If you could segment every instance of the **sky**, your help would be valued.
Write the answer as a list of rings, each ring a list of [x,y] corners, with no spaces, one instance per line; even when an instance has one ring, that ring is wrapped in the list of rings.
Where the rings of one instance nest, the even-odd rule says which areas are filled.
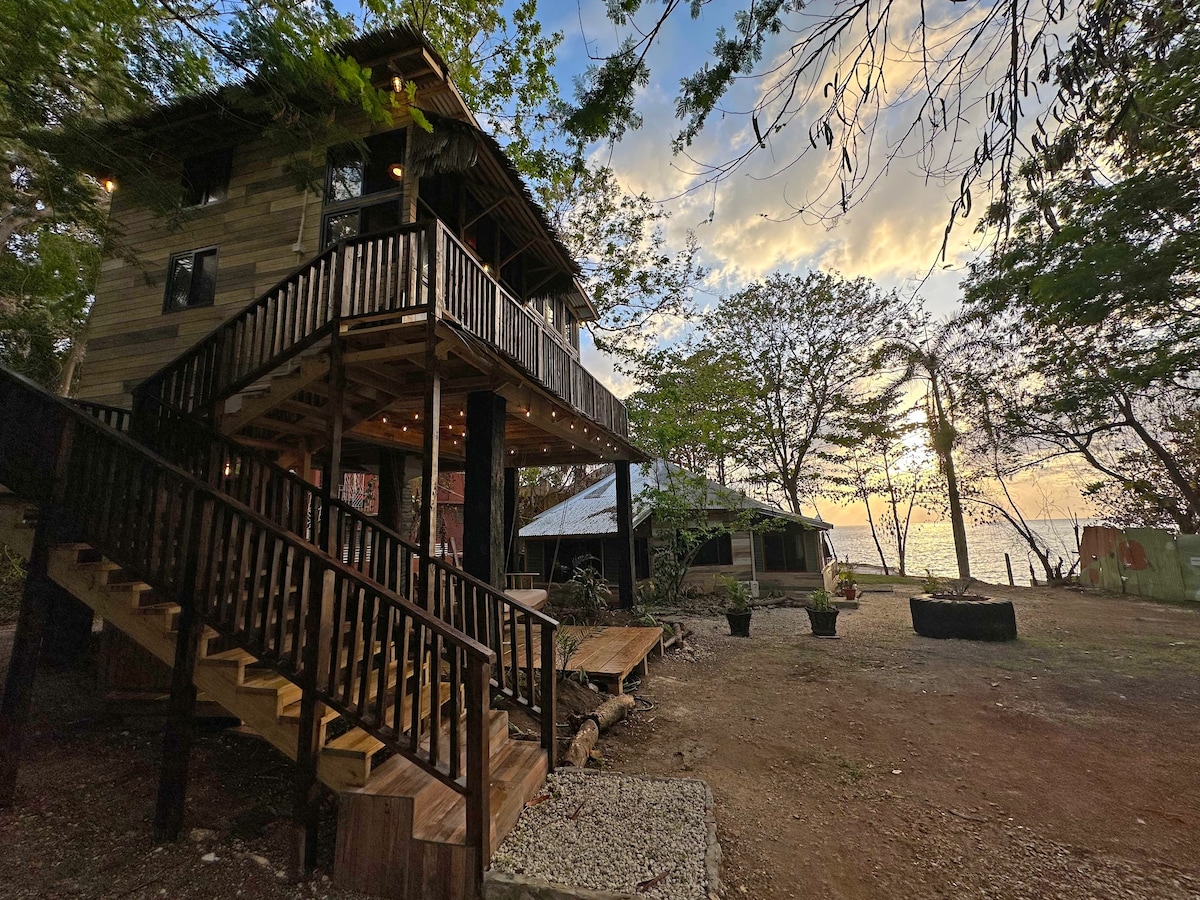
[[[711,273],[696,298],[702,307],[773,271],[835,270],[848,277],[867,276],[886,289],[919,296],[934,317],[948,316],[958,308],[966,266],[980,251],[981,240],[970,221],[958,221],[943,259],[939,254],[957,184],[947,185],[922,173],[912,146],[904,147],[859,205],[834,223],[789,215],[826,183],[830,165],[840,161],[822,147],[780,172],[794,143],[778,140],[741,170],[714,186],[695,175],[701,164],[728,159],[730,148],[743,146],[751,127],[745,115],[715,115],[689,150],[693,160],[671,153],[671,142],[682,126],[674,111],[680,78],[697,70],[707,59],[718,27],[729,24],[738,3],[713,0],[694,21],[684,12],[671,19],[651,53],[651,81],[640,93],[636,104],[644,124],[617,144],[594,147],[592,157],[611,166],[626,189],[661,200],[672,215],[667,235],[679,246],[688,228],[696,231],[702,250],[701,262]],[[544,27],[564,33],[555,75],[564,93],[593,58],[615,48],[622,33],[604,16],[604,5],[596,0],[543,2],[539,11]],[[1080,479],[1071,467],[1060,467],[1014,485],[1015,495],[1034,518],[1090,512],[1074,486]],[[612,361],[587,346],[584,362],[621,396],[634,386],[613,371]],[[837,525],[865,523],[862,506],[841,507],[825,501],[819,512]],[[762,83],[749,82],[733,90],[722,104],[727,109],[745,109],[756,99]],[[896,113],[884,120],[880,146],[891,149],[908,118]],[[902,30],[919,8],[916,0],[897,0],[893,27]],[[792,37],[786,34],[769,44],[764,59],[769,62],[783,58]],[[892,97],[902,92],[903,63],[893,65]],[[644,24],[662,11],[661,3],[647,2],[640,16]],[[940,513],[919,511],[916,520],[937,520]],[[828,0],[814,0],[807,10],[818,11]],[[806,133],[801,129],[789,138],[807,143]]]

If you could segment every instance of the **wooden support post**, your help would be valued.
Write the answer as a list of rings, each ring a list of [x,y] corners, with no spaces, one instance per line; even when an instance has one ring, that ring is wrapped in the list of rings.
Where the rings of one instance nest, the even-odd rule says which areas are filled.
[[[48,602],[46,625],[46,633],[53,635],[53,639],[44,648],[45,659],[51,666],[71,667],[79,664],[83,658],[93,629],[95,615],[92,609],[64,588],[52,582],[47,582]]]
[[[435,223],[429,230],[428,235],[430,307],[426,322],[425,370],[426,384],[424,411],[422,487],[418,544],[421,558],[418,579],[417,603],[427,609],[431,604],[431,561],[436,543],[436,533],[438,521],[437,500],[439,469],[441,414],[441,390],[440,361],[437,354],[437,328],[444,304],[444,274],[442,270],[440,235]]]
[[[317,691],[321,683],[321,673],[328,671],[332,641],[335,574],[332,570],[309,573],[309,591],[304,630],[303,666],[301,674],[302,692],[296,761],[297,765],[293,797],[292,877],[298,881],[310,878],[316,864],[317,839],[320,816],[321,788],[317,775],[320,749],[320,721],[324,713],[324,704],[319,701]]]
[[[544,624],[540,628],[542,661],[540,670],[541,692],[540,703],[541,711],[540,726],[541,744],[547,755],[548,771],[553,772],[557,765],[556,702],[556,690],[558,671],[556,652],[557,629]]]
[[[50,523],[40,516],[31,552],[5,684],[3,699],[0,703],[0,808],[12,805],[16,785],[24,726],[30,710],[34,680],[42,647],[50,596],[50,588],[47,574],[50,542]]]
[[[490,802],[490,751],[486,724],[489,706],[491,667],[487,661],[470,656],[467,661],[466,700],[466,780],[468,791],[466,797],[466,840],[468,847],[478,848],[480,856],[472,874],[476,890],[475,896],[482,896],[482,876],[491,859],[490,833],[491,827]]]
[[[634,607],[636,578],[634,566],[634,551],[632,499],[631,484],[630,461],[619,460],[615,463],[616,471],[616,512],[618,532],[617,548],[618,560],[618,595],[620,607],[628,609]]]
[[[342,476],[341,460],[343,445],[344,415],[346,377],[342,359],[342,342],[339,334],[335,331],[331,338],[330,351],[330,393],[326,406],[328,417],[327,425],[328,431],[328,461],[322,476],[322,495],[326,502],[324,507],[328,514],[332,509],[328,501],[340,499]],[[334,515],[326,514],[321,523],[320,546],[333,556],[340,558],[339,538],[334,527]]]
[[[381,448],[379,452],[379,497],[378,518],[387,527],[404,535],[404,517],[405,471],[406,465],[405,454],[401,451]]]
[[[164,733],[159,785],[154,823],[154,836],[156,841],[171,841],[177,837],[181,828],[185,803],[190,753],[195,731],[194,716],[197,692],[194,682],[195,668],[204,627],[198,606],[197,586],[200,561],[207,556],[205,543],[211,516],[212,505],[198,494],[193,494],[187,520],[188,527],[181,543],[186,555],[175,600],[181,607],[172,676],[168,716]]]
[[[517,542],[519,534],[517,526],[518,505],[519,471],[518,467],[505,467],[504,474],[504,572],[518,570],[517,549]]]
[[[1009,586],[1015,586],[1015,583],[1010,554],[1006,553],[1004,554]]]
[[[467,436],[463,520],[471,525],[463,531],[463,567],[468,573],[500,590],[504,590],[504,538],[505,532],[504,471],[506,400],[488,391],[468,393],[466,410]]]
[[[46,456],[52,456],[54,475],[48,500],[40,509],[27,571],[0,709],[0,807],[11,806],[14,797],[24,729],[31,705],[34,680],[42,648],[48,609],[51,601],[52,587],[48,574],[50,548],[62,527],[61,505],[67,489],[67,473],[73,437],[72,421],[64,416],[56,435],[57,447],[46,447]],[[55,425],[48,423],[48,434],[54,434]]]

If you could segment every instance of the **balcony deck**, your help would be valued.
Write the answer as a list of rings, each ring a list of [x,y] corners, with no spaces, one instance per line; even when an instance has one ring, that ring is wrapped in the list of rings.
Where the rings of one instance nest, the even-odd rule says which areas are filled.
[[[393,233],[347,240],[276,287],[252,322],[222,339],[261,358],[236,365],[220,419],[222,430],[281,453],[319,450],[328,430],[324,408],[331,392],[331,340],[336,333],[349,413],[345,426],[347,436],[417,452],[424,446],[423,399],[430,368],[436,368],[441,384],[441,456],[454,460],[464,456],[465,395],[487,389],[507,399],[506,444],[513,465],[540,465],[641,458],[629,441],[626,407],[588,372],[564,338],[503,287],[439,221],[404,227]],[[304,321],[309,306],[327,304],[337,313],[303,339],[292,320]]]

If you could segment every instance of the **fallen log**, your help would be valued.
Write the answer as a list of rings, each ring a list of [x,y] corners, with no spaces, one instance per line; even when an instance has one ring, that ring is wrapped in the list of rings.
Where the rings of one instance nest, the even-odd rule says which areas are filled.
[[[617,695],[604,702],[593,712],[584,716],[574,716],[571,721],[578,729],[563,758],[564,764],[580,768],[585,766],[601,732],[622,719],[636,707],[636,701],[632,695]]]
[[[564,764],[578,768],[584,768],[599,736],[599,730],[594,720],[590,719],[585,720],[574,737],[563,758]]]

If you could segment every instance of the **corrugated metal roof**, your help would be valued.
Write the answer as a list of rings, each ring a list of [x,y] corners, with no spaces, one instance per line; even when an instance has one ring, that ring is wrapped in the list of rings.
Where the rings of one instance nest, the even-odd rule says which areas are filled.
[[[564,537],[617,534],[616,503],[616,477],[614,473],[539,515],[519,531],[522,538]],[[769,516],[788,519],[815,529],[828,530],[833,526],[820,520],[788,513],[774,506],[750,498],[738,491],[707,480],[706,508],[710,510],[754,510]],[[660,458],[652,463],[631,466],[631,489],[633,500],[633,523],[635,527],[649,516],[651,509],[644,495],[647,488],[654,490],[666,489],[672,475],[678,473],[691,474]]]

